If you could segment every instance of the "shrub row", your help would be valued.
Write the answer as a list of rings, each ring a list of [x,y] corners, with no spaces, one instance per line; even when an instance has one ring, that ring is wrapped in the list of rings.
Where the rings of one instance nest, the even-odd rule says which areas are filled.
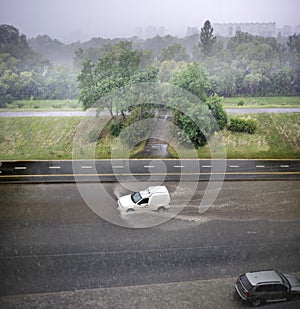
[[[231,118],[230,123],[228,127],[229,130],[233,132],[242,132],[252,134],[254,134],[257,128],[257,123],[253,119],[249,119],[247,120],[240,118],[236,117],[232,117],[234,118]]]

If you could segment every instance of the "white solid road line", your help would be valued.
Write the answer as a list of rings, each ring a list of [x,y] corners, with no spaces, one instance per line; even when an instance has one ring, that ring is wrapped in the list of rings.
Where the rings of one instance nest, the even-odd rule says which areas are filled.
[[[16,167],[13,169],[18,170],[26,170],[27,168],[28,167],[24,167],[18,166],[20,167]]]

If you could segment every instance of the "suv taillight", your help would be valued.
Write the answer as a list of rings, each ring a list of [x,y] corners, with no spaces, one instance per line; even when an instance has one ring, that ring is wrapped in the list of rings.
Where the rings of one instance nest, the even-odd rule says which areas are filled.
[[[244,294],[248,297],[252,297],[253,296],[250,292],[246,291],[244,291]]]

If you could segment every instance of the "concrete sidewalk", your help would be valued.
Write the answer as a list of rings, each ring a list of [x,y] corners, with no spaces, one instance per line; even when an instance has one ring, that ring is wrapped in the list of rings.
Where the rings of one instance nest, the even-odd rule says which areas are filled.
[[[97,289],[68,291],[54,293],[34,294],[6,296],[0,298],[0,307],[4,309],[17,308],[23,309],[30,308],[103,308],[115,309],[138,308],[145,309],[149,308],[180,309],[192,309],[196,308],[215,309],[233,309],[248,308],[249,306],[243,303],[236,297],[234,285],[237,277],[226,278],[162,284],[144,285],[124,287],[101,288]],[[298,300],[275,304],[269,304],[266,308],[296,308],[299,304]],[[294,274],[300,277],[300,272]]]
[[[234,296],[234,283],[237,278],[223,278],[225,279],[202,280],[190,282],[185,282],[173,283],[110,288],[70,291],[53,293],[7,296],[0,298],[0,307],[3,308],[115,308],[165,308],[231,308],[231,309],[244,307]]]

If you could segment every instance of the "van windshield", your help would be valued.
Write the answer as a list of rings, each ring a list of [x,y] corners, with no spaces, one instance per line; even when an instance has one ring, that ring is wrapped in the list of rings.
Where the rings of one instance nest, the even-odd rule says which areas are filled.
[[[142,198],[139,192],[136,192],[132,194],[131,197],[131,198],[134,203],[138,203]]]

